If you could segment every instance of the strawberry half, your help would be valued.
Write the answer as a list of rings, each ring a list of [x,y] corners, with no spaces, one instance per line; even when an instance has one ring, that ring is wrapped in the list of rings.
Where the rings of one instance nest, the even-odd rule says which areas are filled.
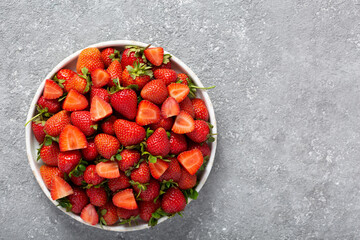
[[[67,125],[63,130],[60,135],[59,140],[60,151],[68,151],[73,150],[86,148],[87,146],[87,141],[85,135],[80,130],[80,129],[72,125]]]
[[[157,47],[155,48],[148,48],[145,50],[144,51],[145,56],[150,62],[151,63],[156,66],[160,66],[163,62],[164,55],[164,51],[162,47]]]
[[[132,189],[127,189],[120,191],[113,196],[112,200],[115,206],[122,208],[129,209],[127,210],[132,210],[137,208],[137,204]]]
[[[54,200],[56,200],[70,195],[74,193],[73,190],[69,184],[62,178],[58,176],[54,176],[51,186],[51,198]]]
[[[98,121],[112,114],[112,108],[109,103],[108,103],[105,101],[100,97],[95,95],[92,100],[90,110],[91,120],[96,121]]]
[[[44,98],[49,99],[56,99],[62,96],[63,92],[63,89],[55,82],[53,80],[47,79],[45,83],[44,92],[43,94]]]
[[[202,165],[203,163],[203,156],[200,150],[198,149],[192,149],[194,150],[185,151],[178,155],[177,159],[184,168],[192,175],[194,175]]]
[[[88,107],[88,102],[85,96],[79,93],[75,90],[71,89],[65,99],[63,105],[63,109],[69,111],[77,111],[82,110]]]
[[[120,176],[119,169],[117,162],[113,161],[110,161],[106,162],[101,162],[96,165],[96,170],[97,174],[101,177],[110,179],[117,178]]]
[[[136,119],[136,123],[142,126],[150,124],[159,122],[160,120],[160,110],[158,106],[147,100],[143,100],[139,103]]]
[[[164,160],[158,158],[156,162],[154,163],[149,162],[150,171],[152,176],[156,179],[159,179],[169,167],[169,163],[164,161]]]
[[[100,88],[108,84],[108,83],[111,79],[110,74],[106,71],[103,69],[95,69],[95,70],[91,72],[91,76],[92,84],[94,88]]]
[[[184,111],[180,111],[180,113],[176,118],[173,126],[172,129],[173,132],[179,134],[183,134],[188,133],[193,131],[195,127],[195,123],[193,118],[190,115],[190,114]]]
[[[92,204],[89,204],[83,208],[81,212],[80,217],[87,223],[91,225],[96,225],[99,221],[99,217],[97,212],[95,208]]]
[[[176,101],[179,102],[183,101],[188,95],[190,91],[189,87],[183,84],[179,83],[171,83],[171,84],[167,86],[169,94],[171,97],[175,98]]]
[[[62,177],[63,175],[63,174],[59,169],[58,167],[51,167],[46,165],[42,165],[40,168],[40,174],[45,184],[48,189],[51,189],[51,185],[52,181],[55,176]]]
[[[161,114],[163,118],[168,118],[173,116],[177,116],[180,112],[180,107],[178,102],[172,97],[168,97],[163,103],[161,107]]]

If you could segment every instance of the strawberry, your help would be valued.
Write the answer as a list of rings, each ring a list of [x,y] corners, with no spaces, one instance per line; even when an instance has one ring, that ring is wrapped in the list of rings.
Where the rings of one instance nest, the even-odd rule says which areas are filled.
[[[88,107],[88,102],[85,96],[79,93],[75,90],[71,89],[65,99],[63,103],[63,109],[69,111],[77,111],[82,110]]]
[[[78,187],[74,187],[73,190],[74,193],[73,194],[68,196],[68,199],[70,203],[72,206],[71,211],[77,214],[81,213],[82,209],[89,203],[89,199],[87,195],[86,194],[85,190],[82,189]]]
[[[195,118],[198,119],[206,121],[209,121],[209,115],[205,102],[201,99],[197,98],[193,98],[195,99],[192,99],[192,102],[195,114]]]
[[[109,116],[113,113],[111,105],[98,96],[94,96],[92,100],[90,110],[91,120],[96,121],[98,121],[105,118]]]
[[[46,133],[44,132],[45,122],[46,121],[32,121],[32,125],[31,125],[33,133],[36,139],[39,143],[43,143],[44,139],[45,139]]]
[[[95,70],[91,72],[91,76],[92,84],[94,88],[100,88],[108,84],[109,81],[111,81],[111,78],[109,73],[103,69],[95,69]]]
[[[114,80],[119,83],[121,83],[122,75],[123,70],[121,65],[119,61],[115,60],[110,64],[110,65],[107,70],[110,76],[110,81],[108,82],[108,86],[113,87],[111,86],[115,86]]]
[[[131,186],[130,182],[129,184],[129,179],[124,173],[120,171],[120,176],[117,178],[109,179],[108,184],[109,189],[113,192],[127,188]]]
[[[59,141],[60,151],[68,151],[73,150],[86,148],[87,146],[87,141],[85,136],[84,133],[82,133],[80,129],[72,125],[67,125],[63,130],[60,135],[59,137]]]
[[[76,185],[77,186],[81,186],[83,185],[84,177],[83,175],[78,176],[72,175],[71,175],[70,179],[72,183]]]
[[[120,170],[124,171],[124,172],[131,168],[132,167],[139,161],[141,156],[139,152],[137,150],[125,149],[120,153],[121,156],[121,160],[118,161],[118,163]]]
[[[179,134],[183,134],[188,133],[193,131],[195,127],[195,123],[193,118],[190,115],[190,114],[184,111],[180,111],[180,113],[176,118],[173,126],[172,129],[173,132]]]
[[[186,74],[182,73],[178,73],[177,76],[177,82],[187,85],[189,85],[189,78]]]
[[[177,116],[180,112],[180,107],[178,102],[172,97],[168,97],[163,103],[161,107],[161,113],[162,117],[167,118],[174,116]]]
[[[146,186],[146,190],[142,190],[140,193],[139,197],[140,197],[142,201],[153,201],[157,196],[158,198],[160,190],[160,186],[159,182],[153,179],[152,178],[149,182],[149,185]],[[135,185],[134,186],[135,192],[138,193],[139,193],[140,189]]]
[[[69,184],[62,178],[58,176],[54,176],[51,185],[51,191],[50,189],[51,197],[54,201],[55,200],[68,196],[74,193],[73,190]]]
[[[66,125],[70,124],[70,113],[65,110],[62,110],[53,116],[48,119],[45,124],[44,131],[49,135],[55,137],[59,136],[60,134],[66,126]]]
[[[97,174],[96,170],[96,166],[94,165],[88,165],[84,173],[84,178],[85,182],[89,184],[96,185],[100,184],[104,179]]]
[[[111,104],[114,109],[127,119],[132,120],[136,117],[137,109],[137,96],[134,90],[128,89],[118,91],[111,96]]]
[[[115,121],[114,126],[115,133],[118,139],[122,145],[126,147],[127,146],[138,144],[143,141],[146,135],[145,129],[134,122],[126,121],[128,120],[119,119]]]
[[[167,155],[170,151],[170,144],[169,139],[166,132],[164,128],[157,128],[153,133],[147,140],[146,142],[147,148],[147,150],[151,155],[156,156],[161,156],[163,157]]]
[[[101,162],[96,165],[96,171],[100,177],[111,179],[117,178],[120,176],[118,164],[116,162],[112,161],[108,161],[106,162]]]
[[[139,103],[138,108],[138,109],[136,117],[136,123],[142,126],[154,123],[158,123],[160,120],[160,110],[158,106],[147,100],[143,100]]]
[[[170,138],[169,143],[170,141],[170,153],[173,154],[177,155],[181,153],[182,152],[187,150],[187,143],[186,138],[184,135],[180,134],[178,134],[171,132]]]
[[[179,102],[183,101],[188,95],[190,91],[189,87],[183,84],[177,83],[171,83],[171,84],[167,86],[169,94],[171,97],[175,98],[176,101]]]
[[[92,204],[87,204],[89,205],[85,206],[81,212],[80,217],[87,223],[91,225],[96,225],[99,221],[99,217],[97,212],[95,208]]]
[[[112,200],[115,206],[122,208],[124,208],[129,210],[133,210],[137,208],[137,204],[132,189],[127,189],[120,191],[113,196]]]
[[[173,57],[169,54],[164,54],[163,59],[163,61],[161,65],[159,66],[153,66],[152,68],[153,72],[157,70],[158,69],[171,69],[172,64],[171,63],[170,58]]]
[[[140,211],[139,213],[139,208],[133,209],[135,210],[130,210],[122,208],[117,208],[117,214],[120,219],[126,220],[131,218],[131,217],[139,215]]]
[[[144,48],[136,46],[127,46],[124,48],[126,48],[123,52],[121,59],[121,65],[124,70],[128,65],[132,66],[135,62],[139,63],[143,63],[144,61],[142,58],[142,54],[144,50]]]
[[[196,185],[197,180],[197,176],[196,175],[192,175],[186,170],[182,168],[181,171],[181,176],[179,182],[178,181],[179,187],[180,189],[184,190],[192,188]]]
[[[98,155],[98,153],[96,149],[95,143],[93,139],[92,139],[88,141],[87,146],[87,147],[81,150],[82,155],[85,160],[88,161],[94,161]]]
[[[162,47],[157,47],[155,48],[148,48],[144,50],[144,54],[148,61],[149,60],[153,65],[157,66],[160,66],[163,62],[164,55],[164,51]]]
[[[149,166],[146,162],[142,162],[139,166],[139,167],[132,170],[130,178],[135,182],[142,183],[140,184],[148,183],[150,180],[150,171]]]
[[[122,74],[121,81],[121,85],[125,87],[129,86],[130,85],[137,85],[139,91],[146,85],[153,76],[153,74],[150,67],[142,63],[139,64],[135,62],[133,66],[127,66],[124,70]]]
[[[177,159],[184,168],[192,175],[193,175],[196,173],[203,163],[203,156],[200,150],[198,149],[195,149],[191,150],[185,151],[178,155]]]
[[[180,109],[181,110],[188,112],[191,116],[193,118],[195,118],[195,112],[191,101],[189,97],[185,97],[187,98],[183,98],[185,99],[179,103]]]
[[[56,77],[60,83],[64,86],[64,90],[66,91],[66,86],[69,81],[76,73],[73,71],[69,69],[62,69],[57,72]]]
[[[208,123],[203,120],[195,120],[195,127],[193,131],[189,133],[186,134],[191,140],[197,143],[201,143],[206,141],[208,139],[210,131],[210,129],[208,125]]]
[[[177,77],[177,73],[173,70],[172,69],[168,69],[162,68],[164,69],[159,69],[155,70],[153,74],[154,74],[154,78],[159,79],[161,79],[165,84],[167,86],[172,83],[176,82]]]
[[[163,81],[155,79],[149,82],[145,85],[141,91],[141,96],[143,99],[148,100],[155,104],[160,104],[164,102],[168,95],[168,91]]]
[[[40,108],[43,109],[47,108],[47,112],[52,113],[56,113],[60,111],[61,109],[61,103],[56,99],[45,99],[42,95],[37,102],[37,106],[38,104]]]
[[[47,145],[43,145],[40,150],[40,156],[42,160],[46,165],[51,166],[58,166],[58,157],[60,150],[58,145],[56,142],[52,141],[51,145],[45,146]]]
[[[118,139],[111,135],[110,135],[102,133],[97,135],[96,136],[94,140],[96,148],[99,154],[103,157],[107,159],[109,159],[117,153],[119,148],[120,148],[120,143]]]
[[[107,119],[101,123],[101,128],[104,134],[105,133],[111,135],[115,135],[115,132],[113,126],[114,122],[118,119],[116,117],[112,115],[113,116],[111,116]]]
[[[161,204],[161,207],[165,213],[173,214],[184,210],[186,205],[186,201],[185,197],[182,192],[177,188],[173,187],[169,189],[168,189],[164,195],[163,196]]]
[[[140,218],[147,222],[151,219],[152,215],[155,211],[161,207],[161,202],[158,198],[157,200],[154,204],[154,201],[141,201],[139,202]]]
[[[95,122],[91,120],[90,112],[88,111],[77,111],[71,113],[71,123],[75,126],[79,128],[87,137],[93,135],[96,131],[97,126]]]
[[[82,69],[85,68],[87,68],[90,73],[94,70],[100,68],[100,69],[104,69],[104,64],[102,60],[100,51],[96,48],[89,48],[82,50],[81,53],[80,53],[77,61],[76,70],[78,73],[82,73]]]
[[[205,157],[210,156],[211,151],[209,145],[206,143],[201,144],[192,142],[191,140],[189,143],[188,150],[197,149],[199,149],[202,153],[204,158]]]
[[[62,88],[55,82],[53,80],[47,79],[45,83],[44,91],[43,95],[45,99],[56,99],[62,96],[63,92]]]
[[[102,220],[103,218],[107,226],[109,226],[113,225],[118,221],[117,208],[118,207],[115,207],[111,201],[110,201],[101,207],[100,208],[100,212],[104,211],[105,209],[106,213],[103,215],[102,216]]]
[[[51,189],[51,185],[52,181],[55,176],[62,177],[63,175],[61,171],[60,171],[58,167],[52,167],[44,165],[43,164],[40,168],[40,174],[45,184],[48,189]]]
[[[116,59],[120,59],[120,52],[117,50],[113,48],[106,48],[101,51],[101,57],[105,67],[107,67]]]
[[[105,191],[104,187],[101,186],[99,187],[92,187],[88,189],[86,189],[86,193],[89,198],[91,205],[92,203],[95,207],[96,206],[100,207],[106,204],[107,200],[108,200],[106,190]]]
[[[169,166],[165,172],[160,176],[159,181],[168,181],[173,180],[174,182],[178,182],[181,176],[181,168],[179,163],[176,158],[171,158],[171,160],[169,164]]]
[[[149,125],[152,130],[156,130],[156,129],[161,127],[165,129],[166,131],[170,131],[173,125],[174,121],[174,119],[172,118],[163,118],[160,114],[160,121],[158,123],[152,124]]]
[[[97,96],[104,100],[104,101],[109,103],[110,101],[110,96],[106,89],[100,88],[91,88],[90,95],[90,101],[91,103],[95,95],[96,96]]]
[[[75,74],[67,83],[65,87],[65,91],[69,92],[71,89],[75,90],[80,93],[86,93],[89,91],[90,85],[90,84],[87,79],[86,80],[83,76],[79,76],[78,74]]]
[[[169,167],[169,163],[164,161],[164,160],[158,158],[156,162],[155,163],[149,162],[149,165],[151,174],[155,179],[159,179],[165,172]]]
[[[78,165],[81,159],[81,155],[80,151],[76,150],[73,151],[61,152],[58,154],[58,166],[61,172],[68,174]]]

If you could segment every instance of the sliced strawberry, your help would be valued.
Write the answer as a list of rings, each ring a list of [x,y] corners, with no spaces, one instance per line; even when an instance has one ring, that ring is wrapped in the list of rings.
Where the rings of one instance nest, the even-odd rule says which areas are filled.
[[[85,96],[79,93],[75,90],[71,89],[65,99],[63,105],[63,109],[69,111],[77,111],[82,110],[88,107],[88,102]]]
[[[51,186],[51,197],[54,201],[55,200],[65,197],[74,193],[73,190],[69,184],[62,178],[58,176],[54,176]]]
[[[151,63],[156,66],[160,66],[163,63],[164,51],[162,47],[158,47],[154,48],[149,48],[145,50],[144,51],[145,56],[150,62]]]
[[[159,122],[160,120],[160,111],[159,107],[147,100],[143,100],[139,103],[136,119],[136,123],[142,126],[150,124]]]
[[[110,75],[106,70],[102,69],[95,69],[95,70],[91,72],[91,76],[92,84],[94,88],[100,88],[108,84],[108,83],[111,79]]]
[[[90,110],[91,120],[96,121],[98,121],[112,114],[112,109],[111,105],[98,96],[95,95],[92,100]]]
[[[113,196],[112,200],[115,206],[131,210],[137,208],[137,204],[133,193],[133,189],[127,189],[120,191]]]
[[[76,127],[72,125],[67,125],[63,130],[60,135],[59,140],[60,151],[68,151],[73,150],[86,148],[87,146],[87,141],[85,135]]]
[[[172,129],[173,132],[179,134],[183,134],[188,133],[193,131],[195,127],[195,123],[194,119],[190,116],[190,114],[184,111],[180,111],[180,113],[176,118],[173,126]]]
[[[161,159],[157,159],[156,163],[153,163],[149,162],[150,171],[152,176],[156,179],[159,179],[162,175],[169,167],[169,163]]]
[[[193,175],[196,173],[203,163],[203,156],[200,150],[198,149],[194,149],[192,150],[186,151],[179,154],[177,158],[178,160],[185,169],[192,175]]]
[[[43,95],[45,99],[56,99],[62,96],[63,92],[63,89],[55,82],[53,80],[47,79],[45,83],[44,91]]]
[[[105,178],[111,179],[120,177],[118,163],[114,161],[110,161],[106,162],[101,162],[96,165],[96,171],[99,176]]]
[[[169,94],[171,97],[175,98],[176,101],[179,102],[183,101],[187,96],[189,94],[190,90],[188,86],[180,83],[171,83],[171,84],[167,86]]]
[[[99,217],[97,212],[95,208],[92,204],[89,204],[82,209],[80,217],[86,222],[91,225],[96,225],[99,221]]]
[[[172,97],[168,97],[163,103],[161,107],[161,113],[162,117],[167,118],[174,116],[177,116],[180,112],[180,107],[178,102]]]

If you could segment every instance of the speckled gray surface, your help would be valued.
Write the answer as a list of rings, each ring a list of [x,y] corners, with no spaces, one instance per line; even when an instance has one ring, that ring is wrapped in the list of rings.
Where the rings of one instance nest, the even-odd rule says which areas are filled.
[[[136,7],[131,1],[120,2],[110,1],[46,1],[0,0],[0,102],[1,116],[0,135],[2,156],[0,164],[0,239],[186,239],[360,239],[360,83],[360,1],[326,0],[322,1],[290,0],[252,1],[201,1],[185,0],[168,2],[164,1],[137,1]],[[25,153],[24,123],[29,104],[39,84],[47,73],[62,59],[75,51],[93,43],[116,39],[131,39],[161,45],[189,65],[206,85],[218,85],[209,93],[215,107],[219,130],[218,149],[213,170],[199,197],[187,207],[184,218],[175,217],[151,230],[128,233],[116,233],[93,229],[79,223],[57,210],[42,192],[31,172]]]

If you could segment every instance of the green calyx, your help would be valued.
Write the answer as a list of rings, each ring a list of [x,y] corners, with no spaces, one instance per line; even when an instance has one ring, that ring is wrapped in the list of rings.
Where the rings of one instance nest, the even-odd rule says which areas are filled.
[[[190,189],[184,190],[182,190],[183,193],[186,199],[187,204],[188,202],[188,198],[190,198],[194,200],[196,200],[198,196],[198,192],[195,189],[195,187]]]
[[[112,87],[107,89],[107,90],[109,94],[113,94],[121,90],[127,89],[131,89],[138,90],[138,85],[130,85],[126,87],[122,87],[120,83],[119,78],[115,78],[117,79],[113,79],[114,84],[116,85]]]
[[[73,176],[77,177],[82,176],[85,170],[86,170],[86,166],[88,165],[88,162],[83,160],[84,159],[81,159],[78,165],[69,173],[69,177],[71,178]]]
[[[153,76],[152,67],[148,66],[147,65],[143,63],[138,63],[140,62],[136,61],[133,66],[128,65],[126,68],[131,76],[135,81],[136,77],[145,76],[149,76],[151,79]]]
[[[160,208],[158,208],[152,215],[152,216],[149,221],[148,225],[152,227],[156,225],[157,225],[159,219],[163,217],[169,217],[169,218],[174,216],[175,215],[177,214],[169,214],[165,212]]]
[[[125,46],[125,49],[129,49],[129,51],[127,53],[127,57],[129,57],[130,53],[134,52],[135,53],[134,56],[137,57],[143,57],[143,54],[145,49],[150,46],[150,45],[146,47],[146,48],[132,45],[127,45],[129,46]]]
[[[63,83],[67,80],[63,79],[58,79],[56,75],[53,77],[53,81],[55,81],[61,88],[65,88],[64,87]]]
[[[115,53],[110,54],[109,57],[112,61],[116,60],[120,62],[120,52],[119,51],[115,49],[114,52]]]
[[[164,54],[163,60],[163,64],[166,64],[170,62],[170,58],[173,57],[169,54]]]
[[[147,189],[147,185],[148,187],[149,183],[144,183],[144,184],[130,180],[129,182],[132,186],[136,186],[139,190],[139,191],[136,197],[137,200],[140,200],[139,197],[142,191],[148,190]]]
[[[120,219],[119,225],[129,224],[127,225],[131,226],[132,223],[135,223],[137,226],[138,224],[137,220],[139,219],[139,215],[135,216],[132,216],[128,219]]]
[[[87,84],[84,90],[84,94],[85,93],[89,91],[92,84],[91,79],[91,75],[87,68],[85,67],[84,67],[81,69],[82,73],[83,74],[78,74],[79,77],[84,78],[87,82]]]
[[[205,87],[199,87],[195,85],[191,79],[191,78],[187,77],[189,78],[186,79],[188,83],[188,86],[190,90],[189,94],[190,96],[195,98],[196,96],[196,91],[197,89],[201,89],[206,90],[215,88],[215,86]],[[179,80],[176,81],[176,83],[182,83],[183,81],[179,79]]]
[[[72,207],[72,205],[69,200],[66,197],[56,200],[58,203],[57,207],[58,206],[60,206],[66,209],[67,212],[71,211]]]

